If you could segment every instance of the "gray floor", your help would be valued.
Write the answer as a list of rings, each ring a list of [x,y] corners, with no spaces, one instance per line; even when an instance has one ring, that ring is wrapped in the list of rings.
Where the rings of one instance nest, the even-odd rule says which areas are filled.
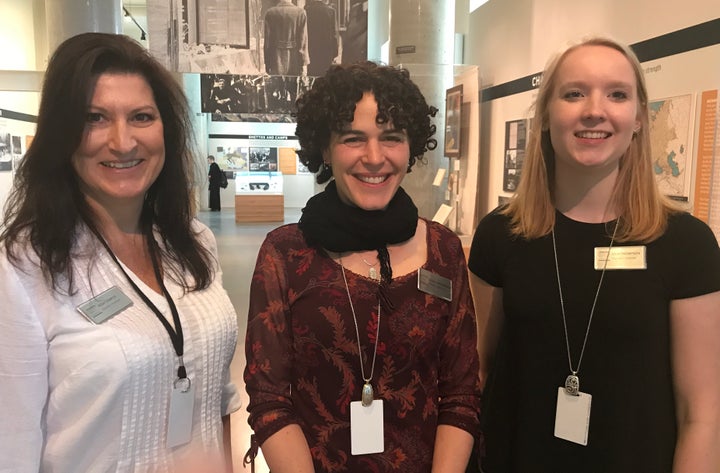
[[[247,321],[249,286],[257,255],[258,250],[266,234],[271,230],[282,224],[281,222],[265,224],[236,224],[234,218],[234,209],[228,208],[219,212],[201,211],[198,215],[198,219],[210,227],[216,236],[220,262],[223,273],[223,283],[234,305],[238,318],[239,333],[237,349],[231,367],[231,376],[242,392],[243,407],[231,416],[232,427],[233,453],[235,472],[250,472],[249,468],[244,468],[242,462],[243,457],[249,445],[250,430],[247,423],[247,413],[246,408],[248,400],[242,380],[242,373],[245,365],[244,346],[244,339]],[[285,209],[285,223],[297,222],[300,215],[300,209]],[[260,473],[267,473],[267,468],[261,458],[257,459],[255,472]]]

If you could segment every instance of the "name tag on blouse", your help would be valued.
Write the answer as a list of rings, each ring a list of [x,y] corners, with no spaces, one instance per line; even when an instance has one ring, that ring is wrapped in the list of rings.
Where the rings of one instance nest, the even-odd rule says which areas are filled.
[[[448,301],[452,301],[452,281],[449,279],[436,274],[422,268],[418,268],[418,290],[432,295]]]
[[[89,300],[81,304],[76,309],[91,322],[95,324],[101,324],[133,304],[129,297],[124,294],[117,286],[113,286]]]
[[[647,269],[646,250],[646,246],[642,245],[638,246],[615,246],[609,251],[609,247],[596,247],[594,250],[594,268],[601,271],[605,265],[605,261],[609,254],[609,258],[607,262],[606,270],[642,270]]]

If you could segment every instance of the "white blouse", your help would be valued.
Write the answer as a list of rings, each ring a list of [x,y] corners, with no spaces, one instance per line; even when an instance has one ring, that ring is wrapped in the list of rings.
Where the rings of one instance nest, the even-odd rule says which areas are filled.
[[[70,296],[59,294],[51,289],[37,266],[30,263],[38,258],[34,254],[22,259],[22,271],[8,262],[4,249],[0,255],[0,410],[0,472],[26,473],[131,472],[169,472],[192,471],[193,461],[206,465],[209,460],[222,461],[223,439],[221,418],[240,407],[239,394],[230,379],[229,367],[237,341],[237,323],[235,311],[222,285],[222,275],[219,266],[213,283],[205,290],[183,294],[182,288],[166,277],[164,282],[178,309],[184,335],[184,363],[195,390],[191,442],[171,449],[166,446],[169,405],[173,382],[177,374],[178,359],[166,329],[133,289],[115,262],[93,235],[86,231],[78,239],[79,256],[74,259],[76,293]],[[77,311],[79,305],[115,285],[132,300],[132,305],[103,323],[95,325]],[[208,228],[196,221],[192,225],[217,260],[216,241]],[[169,316],[166,300],[143,284],[137,284],[156,305]]]

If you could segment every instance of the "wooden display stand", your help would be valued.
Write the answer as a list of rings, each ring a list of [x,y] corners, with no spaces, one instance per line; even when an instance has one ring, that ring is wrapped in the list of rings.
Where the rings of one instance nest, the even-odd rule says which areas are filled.
[[[284,222],[284,196],[281,194],[267,194],[247,193],[245,194],[235,194],[235,219],[236,223],[258,222]]]

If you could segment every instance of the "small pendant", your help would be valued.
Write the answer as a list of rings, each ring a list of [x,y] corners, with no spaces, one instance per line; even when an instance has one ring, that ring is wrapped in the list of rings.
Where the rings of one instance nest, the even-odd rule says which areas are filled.
[[[361,398],[362,406],[367,407],[371,405],[374,399],[373,389],[369,382],[367,382],[363,385]]]
[[[376,269],[374,267],[370,267],[369,270],[369,277],[374,280],[378,280],[380,279]]]
[[[575,396],[579,396],[580,387],[579,384],[579,377],[573,374],[567,376],[565,383],[565,390],[567,394]]]

